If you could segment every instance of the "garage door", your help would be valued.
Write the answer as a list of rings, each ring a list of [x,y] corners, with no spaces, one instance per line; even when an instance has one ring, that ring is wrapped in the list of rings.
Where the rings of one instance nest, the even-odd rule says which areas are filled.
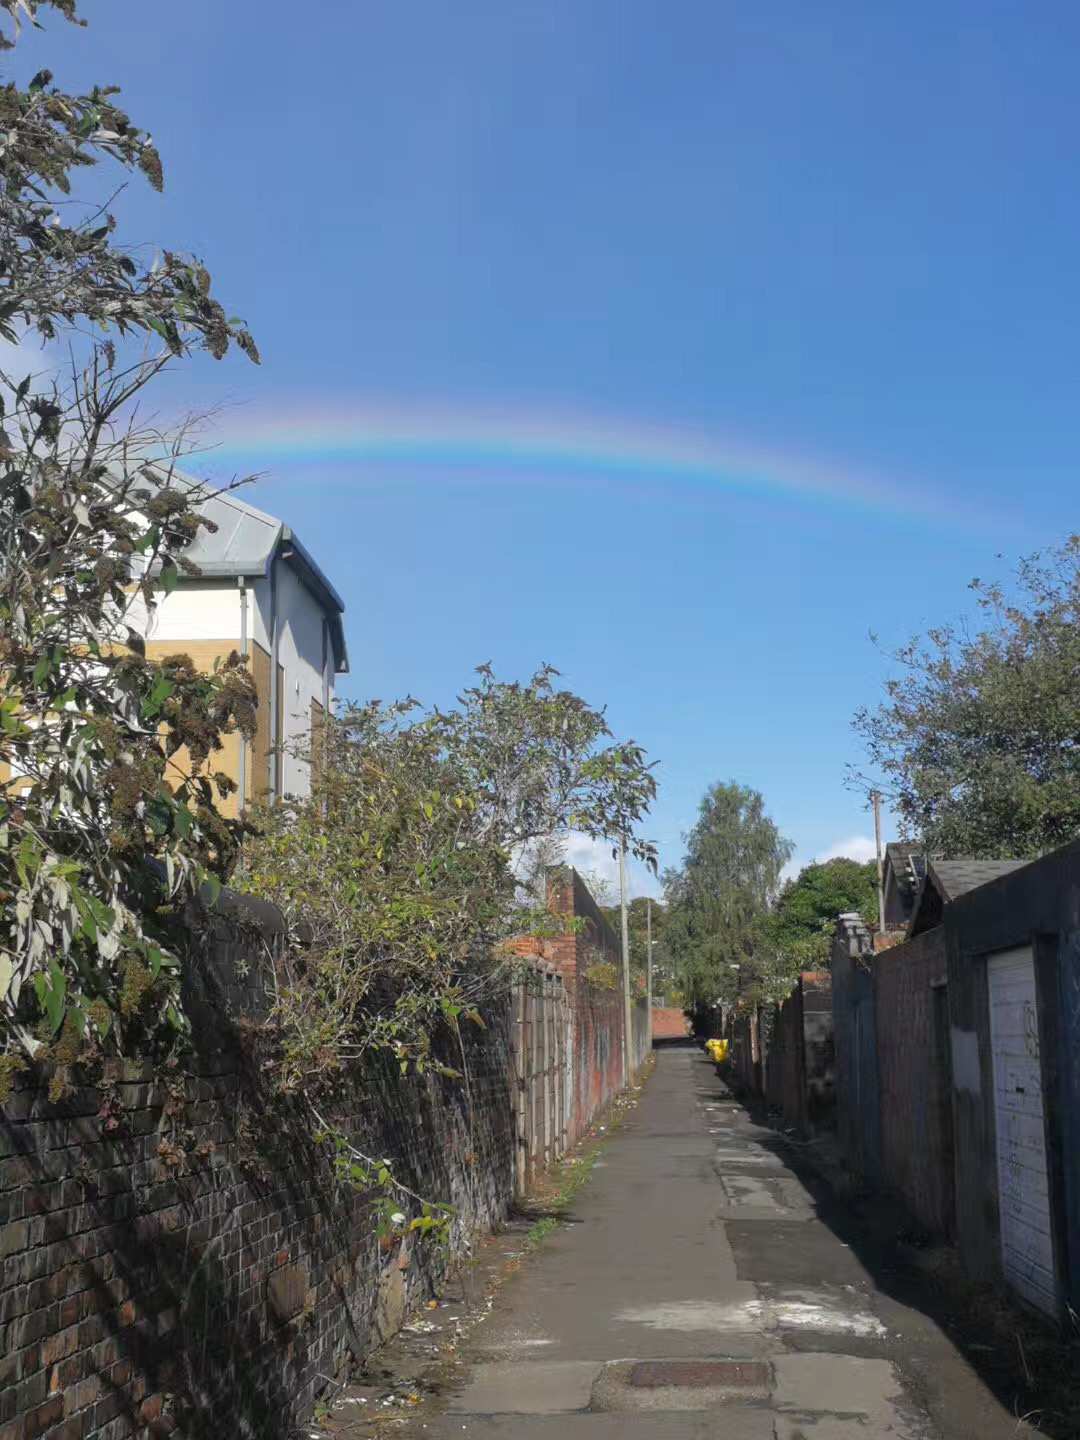
[[[1030,946],[993,956],[988,963],[989,994],[994,1081],[996,1143],[1003,1266],[1007,1281],[1023,1297],[1042,1310],[1056,1315],[1059,1303],[1052,1237],[1034,965]]]

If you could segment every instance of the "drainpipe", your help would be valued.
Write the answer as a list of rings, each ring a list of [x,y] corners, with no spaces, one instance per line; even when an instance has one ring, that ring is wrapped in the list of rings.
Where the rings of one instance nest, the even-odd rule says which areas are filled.
[[[241,575],[238,580],[240,607],[240,638],[241,656],[246,660],[249,654],[248,627],[248,594],[245,577]],[[238,810],[242,814],[245,809],[247,797],[247,776],[248,742],[245,736],[241,733],[239,744]]]
[[[322,700],[324,716],[328,718],[330,685],[329,668],[331,649],[329,638],[329,622],[324,614],[322,621]]]
[[[280,730],[281,718],[279,714],[277,681],[279,648],[279,627],[277,581],[277,569],[280,552],[280,543],[272,556],[270,572],[270,626],[271,640],[270,713],[270,731],[268,793],[272,804],[278,799],[277,788],[278,761],[277,748],[280,742]]]

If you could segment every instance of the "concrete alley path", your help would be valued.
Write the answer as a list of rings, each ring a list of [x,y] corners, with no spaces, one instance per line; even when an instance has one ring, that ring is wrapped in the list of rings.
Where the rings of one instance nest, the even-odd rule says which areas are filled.
[[[1006,1413],[935,1324],[883,1293],[852,1251],[821,1219],[814,1196],[793,1170],[782,1136],[752,1124],[697,1049],[662,1049],[640,1105],[607,1147],[566,1222],[500,1291],[491,1312],[467,1341],[468,1378],[441,1416],[425,1419],[424,1434],[438,1440],[495,1436],[539,1440],[598,1440],[724,1436],[736,1440],[962,1440],[1001,1440],[1032,1432]]]

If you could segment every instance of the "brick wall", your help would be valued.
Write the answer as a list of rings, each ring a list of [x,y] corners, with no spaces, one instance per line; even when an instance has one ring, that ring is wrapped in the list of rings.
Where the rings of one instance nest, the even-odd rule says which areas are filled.
[[[804,1130],[806,1117],[804,1060],[802,1038],[802,993],[797,985],[795,991],[784,1000],[780,1007],[780,1022],[779,1026],[781,1057],[781,1106],[786,1123],[800,1132]]]
[[[877,955],[874,961],[877,1047],[880,1083],[882,1180],[902,1196],[915,1215],[931,1230],[945,1235],[951,1230],[953,1185],[951,1097],[948,1074],[943,1072],[937,1048],[934,1023],[935,987],[946,982],[947,960],[943,927],[938,927]],[[946,1003],[943,993],[935,1003]]]
[[[799,982],[805,1085],[805,1127],[812,1131],[831,1124],[834,1117],[835,1099],[835,1051],[831,989],[831,975],[827,972],[802,972]]]
[[[689,1023],[683,1010],[678,1008],[657,1006],[653,1011],[653,1035],[656,1040],[668,1040],[687,1037],[689,1033]]]
[[[850,1168],[863,1180],[873,1184],[880,1179],[881,1151],[881,1116],[876,1038],[876,1013],[872,967],[877,962],[872,959],[873,944],[869,931],[857,915],[844,915],[838,920],[831,948],[832,1006],[834,1038],[837,1136]]]
[[[784,1037],[780,1004],[762,1006],[759,1012],[759,1030],[764,1054],[763,1067],[763,1086],[765,1099],[772,1109],[782,1110],[784,1101],[783,1068],[783,1055]]]
[[[377,1239],[365,1197],[335,1182],[323,1147],[313,1144],[310,1118],[267,1106],[221,1016],[228,996],[244,991],[256,1010],[260,1000],[239,965],[248,942],[216,936],[188,978],[199,1044],[197,1059],[163,1078],[128,1065],[52,1104],[37,1084],[18,1089],[3,1108],[0,1138],[0,1440],[103,1440],[169,1434],[200,1440],[232,1435],[286,1440],[327,1382],[399,1325],[408,1303],[423,1294],[446,1259],[424,1242]],[[513,1135],[507,1064],[508,1015],[496,1007],[485,1030],[466,1028],[467,1085],[430,1076],[404,1081],[393,1066],[373,1066],[338,1092],[332,1115],[368,1154],[394,1157],[399,1176],[419,1192],[456,1205],[455,1243],[495,1222],[507,1209],[512,1189]],[[448,1045],[446,1059],[460,1068],[463,1057]]]
[[[569,1002],[570,1144],[583,1135],[601,1109],[619,1092],[623,1084],[623,1057],[624,1003],[621,985],[621,942],[597,906],[583,881],[571,867],[560,867],[549,874],[548,902],[551,912],[569,922],[566,932],[550,938],[524,937],[515,947],[523,955],[532,955],[557,968],[563,978]],[[645,1000],[636,998],[632,1003],[633,1042],[631,1063],[636,1069],[644,1059],[647,1049]]]
[[[760,1041],[757,1010],[730,1011],[726,1019],[724,1033],[729,1042],[729,1059],[732,1076],[738,1089],[744,1093],[761,1094]]]
[[[828,973],[805,972],[800,975],[791,994],[783,1002],[758,1009],[758,1031],[762,1055],[761,1090],[771,1107],[782,1111],[785,1123],[804,1134],[831,1123],[834,1099],[834,1054],[831,997],[831,978]]]

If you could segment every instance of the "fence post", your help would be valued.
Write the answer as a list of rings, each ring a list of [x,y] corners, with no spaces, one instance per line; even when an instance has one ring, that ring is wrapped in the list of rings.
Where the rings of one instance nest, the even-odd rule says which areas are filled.
[[[561,1011],[562,979],[556,975],[553,979],[552,1013],[553,1029],[553,1077],[555,1132],[555,1155],[558,1159],[564,1152],[564,1087],[562,1077]]]
[[[527,1060],[525,1048],[525,986],[523,982],[515,984],[513,1011],[514,1020],[513,1031],[514,1084],[513,1103],[515,1142],[514,1171],[515,1192],[520,1195],[525,1192],[527,1175],[526,1102],[526,1078]]]
[[[546,969],[542,972],[541,985],[542,1009],[542,1055],[541,1062],[542,1080],[541,1085],[543,1140],[543,1164],[545,1169],[550,1165],[552,1137],[551,1132],[550,1097],[550,1087],[551,1083],[549,1045],[550,999],[550,976]]]
[[[532,1180],[535,1131],[534,1096],[535,1085],[533,1071],[533,1039],[535,1007],[531,973],[524,984],[524,1051],[525,1065],[524,1070],[525,1086],[524,1101],[525,1123],[525,1190],[529,1188]]]

